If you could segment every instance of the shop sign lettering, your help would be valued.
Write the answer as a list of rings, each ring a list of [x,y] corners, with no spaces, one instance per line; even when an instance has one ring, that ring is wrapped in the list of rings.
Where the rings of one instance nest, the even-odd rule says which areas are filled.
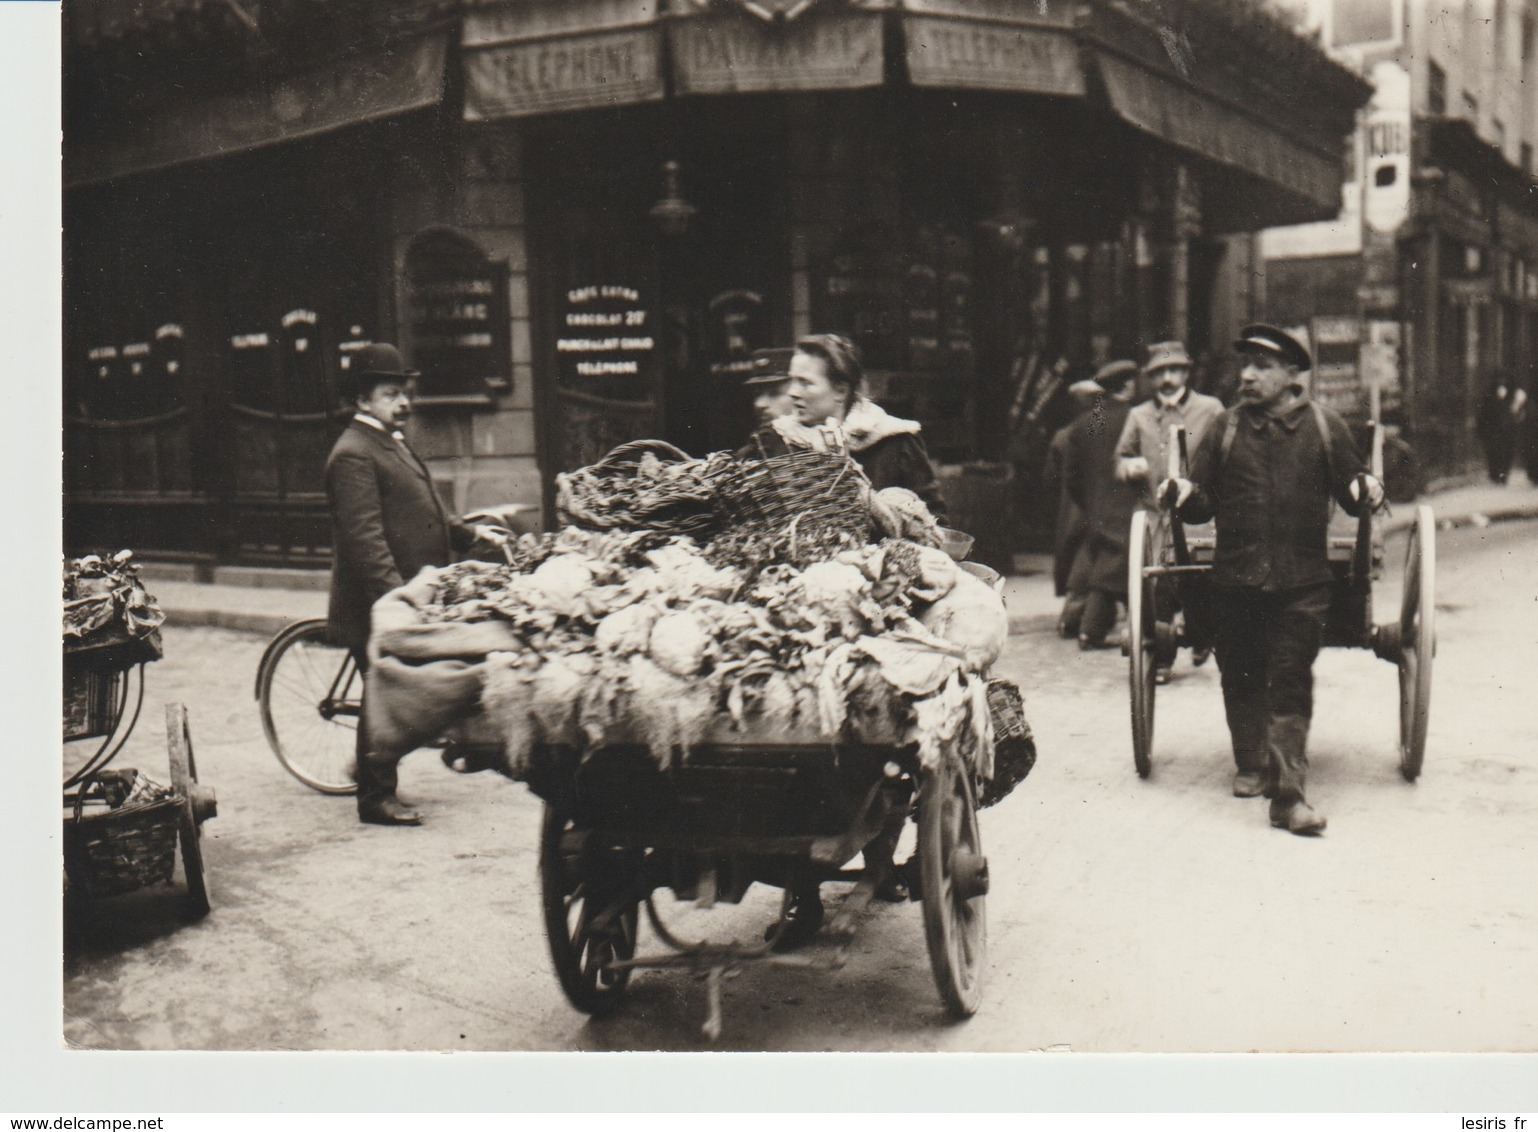
[[[878,14],[812,16],[776,25],[739,17],[690,19],[670,29],[676,64],[676,79],[680,92],[707,93],[825,89],[849,89],[879,85],[882,81],[881,22]]]
[[[1072,39],[1061,33],[1000,24],[965,23],[949,19],[917,16],[906,19],[908,66],[916,86],[954,86],[1079,96],[1086,92],[1078,50]]]
[[[663,92],[658,35],[654,28],[576,36],[471,50],[466,53],[466,118],[511,117],[660,98]]]
[[[419,248],[409,287],[410,345],[414,365],[422,371],[421,388],[426,396],[483,395],[489,387],[505,387],[508,383],[506,270],[503,264],[483,259],[475,248],[427,245]]]
[[[640,291],[632,287],[611,284],[582,286],[568,290],[556,343],[559,366],[563,378],[632,377],[641,376],[647,357],[656,349],[656,341],[650,330],[651,313],[643,303]]]

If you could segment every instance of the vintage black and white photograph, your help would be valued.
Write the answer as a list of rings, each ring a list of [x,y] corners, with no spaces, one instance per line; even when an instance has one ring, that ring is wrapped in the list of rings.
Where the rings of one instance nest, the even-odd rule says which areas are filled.
[[[1081,1053],[1530,1053],[1538,1049],[1538,729],[1530,709],[1538,610],[1538,0],[62,0],[62,853],[60,1045],[72,1051],[639,1051]]]

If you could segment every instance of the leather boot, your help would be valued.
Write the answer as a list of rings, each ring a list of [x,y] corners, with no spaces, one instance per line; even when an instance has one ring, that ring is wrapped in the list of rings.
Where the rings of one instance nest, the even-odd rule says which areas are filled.
[[[398,779],[397,764],[393,762],[383,763],[366,757],[359,759],[357,769],[357,805],[360,822],[370,824],[415,826],[421,824],[421,817],[417,812],[404,805],[396,796]]]
[[[1281,802],[1300,801],[1304,799],[1307,768],[1306,746],[1310,721],[1306,716],[1280,715],[1272,718],[1266,730],[1266,747],[1275,799]]]

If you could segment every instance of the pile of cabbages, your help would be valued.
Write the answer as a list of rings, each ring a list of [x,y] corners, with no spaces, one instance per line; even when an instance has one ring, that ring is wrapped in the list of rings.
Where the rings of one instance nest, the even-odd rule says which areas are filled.
[[[840,549],[812,561],[781,543],[766,543],[764,556],[752,558],[739,540],[725,555],[688,537],[567,531],[521,538],[510,550],[511,564],[463,563],[440,571],[434,601],[420,610],[427,621],[501,620],[511,627],[520,647],[490,654],[481,703],[503,736],[509,765],[516,776],[537,744],[562,744],[585,750],[616,742],[642,742],[664,767],[706,741],[917,743],[922,763],[930,766],[948,746],[958,746],[985,778],[991,773],[992,741],[985,675],[1002,650],[1009,627],[997,590],[937,549],[898,537]]]

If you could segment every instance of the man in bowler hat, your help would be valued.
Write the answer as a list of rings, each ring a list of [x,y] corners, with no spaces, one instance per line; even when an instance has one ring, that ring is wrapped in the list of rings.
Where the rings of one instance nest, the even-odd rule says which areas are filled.
[[[348,374],[356,412],[331,450],[326,464],[325,481],[333,528],[333,566],[328,609],[329,634],[334,643],[350,648],[361,672],[367,673],[371,607],[382,596],[411,578],[426,566],[444,566],[478,539],[497,541],[503,536],[492,527],[470,526],[444,511],[427,469],[407,443],[401,430],[411,411],[411,383],[418,372],[407,368],[399,351],[388,343],[373,343],[353,353]],[[386,825],[419,825],[421,817],[396,797],[398,758],[378,757],[371,751],[366,726],[360,712],[356,768],[358,813],[361,822]]]
[[[1234,345],[1242,359],[1238,403],[1210,425],[1194,456],[1189,478],[1167,479],[1159,490],[1175,487],[1179,517],[1190,524],[1216,520],[1216,548],[1211,574],[1216,652],[1237,773],[1231,787],[1235,797],[1269,796],[1271,826],[1304,836],[1323,832],[1327,820],[1305,801],[1306,745],[1312,710],[1312,667],[1320,646],[1333,585],[1328,553],[1329,505],[1332,497],[1350,514],[1383,504],[1383,488],[1368,471],[1343,419],[1309,398],[1301,375],[1312,368],[1309,352],[1286,331],[1255,323],[1244,328]]]

